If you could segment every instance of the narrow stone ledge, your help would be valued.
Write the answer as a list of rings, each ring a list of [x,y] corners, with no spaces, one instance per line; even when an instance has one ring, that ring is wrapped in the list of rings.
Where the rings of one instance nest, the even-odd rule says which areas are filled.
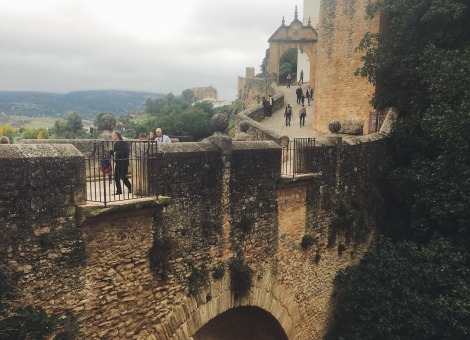
[[[123,201],[112,202],[108,202],[106,207],[104,207],[103,203],[89,203],[85,205],[76,206],[77,222],[78,227],[88,218],[92,218],[110,215],[120,212],[139,210],[145,208],[167,207],[171,202],[171,197],[161,196],[155,197],[148,197]]]
[[[322,176],[321,172],[317,173],[312,173],[297,175],[293,176],[287,175],[282,175],[281,178],[281,184],[288,184],[298,182],[309,181],[315,178],[318,178]]]

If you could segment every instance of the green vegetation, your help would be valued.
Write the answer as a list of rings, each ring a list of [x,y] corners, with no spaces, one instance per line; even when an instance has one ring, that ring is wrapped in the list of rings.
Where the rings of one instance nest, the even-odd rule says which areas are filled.
[[[0,269],[0,339],[45,339],[58,329],[62,331],[55,336],[55,339],[76,339],[79,332],[79,325],[76,317],[69,311],[63,319],[56,315],[49,316],[41,309],[35,309],[31,306],[11,311],[10,310],[10,301],[15,298],[15,286],[19,275],[10,267],[6,260],[5,254],[1,252]]]
[[[467,0],[396,0],[392,1],[371,1],[368,7],[369,15],[374,16],[379,9],[385,29],[381,34],[367,34],[359,47],[364,53],[364,66],[355,73],[368,79],[378,87],[372,104],[379,110],[391,106],[398,108],[399,115],[392,132],[392,165],[384,188],[386,213],[380,231],[384,237],[378,239],[358,266],[346,269],[336,277],[335,312],[327,339],[465,339],[470,331],[468,321],[470,283],[468,265],[468,228],[470,221],[470,143],[469,135],[470,121],[470,10]]]
[[[334,322],[326,339],[466,339],[470,331],[468,320],[469,297],[470,291],[468,269],[468,256],[454,247],[450,242],[441,239],[433,241],[425,245],[420,245],[413,242],[402,242],[394,243],[389,240],[379,239],[358,266],[348,268],[336,276],[335,302],[339,304],[335,311]]]
[[[314,236],[313,236],[309,234],[305,234],[302,238],[301,243],[301,247],[303,250],[307,250],[308,249],[313,245],[315,244],[315,240]]]
[[[170,257],[175,248],[175,241],[171,237],[167,236],[160,236],[162,237],[156,235],[153,240],[153,244],[149,251],[149,256],[151,267],[155,273],[160,273],[163,280],[166,280],[170,266],[169,263]]]
[[[212,275],[212,277],[215,281],[216,280],[222,279],[225,274],[225,267],[224,263],[220,263],[220,264],[215,267],[214,267]]]
[[[12,143],[13,143],[15,137],[18,130],[19,129],[15,128],[9,124],[2,124],[4,125],[0,125],[0,136],[5,136],[9,138],[11,144]]]
[[[192,296],[196,296],[200,291],[203,288],[208,285],[208,274],[207,270],[203,269],[200,269],[193,267],[190,275],[188,278],[189,294]]]
[[[235,298],[242,298],[246,296],[251,292],[253,285],[253,280],[254,272],[244,261],[243,257],[238,257],[229,261],[229,266],[231,282],[231,290],[233,293]]]
[[[110,112],[101,112],[95,117],[94,122],[96,128],[100,131],[113,131],[116,125],[117,121],[117,120],[114,114]]]
[[[298,49],[290,49],[285,53],[281,56],[279,64],[279,78],[281,83],[287,83],[286,79],[288,74],[292,74],[292,84],[296,84],[297,67],[297,63]]]
[[[84,135],[83,127],[82,118],[77,112],[69,112],[66,118],[65,122],[60,120],[56,120],[54,124],[54,133],[57,138],[74,139],[80,137]]]

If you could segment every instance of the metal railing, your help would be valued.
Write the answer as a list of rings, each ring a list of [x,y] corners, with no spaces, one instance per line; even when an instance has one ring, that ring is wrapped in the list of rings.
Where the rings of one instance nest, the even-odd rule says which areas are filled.
[[[282,149],[282,160],[281,175],[290,176],[294,177],[294,176],[302,174],[311,173],[313,168],[315,142],[315,138],[294,138],[294,140],[289,142],[287,146]]]
[[[155,156],[157,147],[156,142],[142,141],[102,141],[94,144],[94,148],[93,152],[86,160],[87,200],[91,202],[100,202],[106,204],[110,202],[129,200],[143,197],[154,196],[155,186],[151,184],[156,175],[157,169]],[[120,192],[117,190],[121,188]]]

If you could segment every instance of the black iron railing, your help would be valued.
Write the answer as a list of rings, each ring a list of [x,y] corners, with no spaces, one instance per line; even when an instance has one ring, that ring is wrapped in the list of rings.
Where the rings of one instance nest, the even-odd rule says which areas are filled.
[[[121,201],[156,195],[155,190],[155,185],[152,184],[157,172],[155,159],[156,151],[156,143],[145,141],[102,141],[94,144],[94,149],[92,154],[86,158],[87,200],[91,202],[102,202],[105,206],[109,202]]]
[[[314,159],[315,138],[294,138],[294,140],[289,142],[287,146],[283,148],[282,153],[282,163],[281,174],[287,176],[293,176],[312,172]]]

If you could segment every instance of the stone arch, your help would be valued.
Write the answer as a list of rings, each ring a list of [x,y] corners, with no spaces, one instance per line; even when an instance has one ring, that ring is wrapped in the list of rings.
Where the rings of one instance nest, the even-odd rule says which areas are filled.
[[[306,53],[310,61],[310,69],[309,78],[310,84],[315,84],[315,77],[317,53],[317,49],[318,33],[311,25],[310,19],[307,25],[304,26],[302,22],[298,18],[296,8],[295,18],[290,25],[285,25],[284,18],[282,24],[268,40],[269,44],[269,60],[267,68],[267,72],[276,74],[278,85],[279,83],[279,65],[280,59],[284,53],[293,48],[301,50]]]
[[[244,306],[248,306],[257,307],[269,313],[277,320],[289,339],[299,339],[298,329],[294,325],[299,325],[301,320],[300,313],[291,294],[274,282],[274,278],[257,281],[251,293],[248,297],[241,299],[235,299],[230,289],[230,279],[227,274],[220,282],[212,283],[210,288],[200,294],[196,297],[188,297],[184,304],[175,308],[164,326],[158,332],[166,335],[168,339],[188,339],[208,322],[219,315],[233,308]],[[212,298],[206,302],[206,296],[208,292],[212,292]]]

